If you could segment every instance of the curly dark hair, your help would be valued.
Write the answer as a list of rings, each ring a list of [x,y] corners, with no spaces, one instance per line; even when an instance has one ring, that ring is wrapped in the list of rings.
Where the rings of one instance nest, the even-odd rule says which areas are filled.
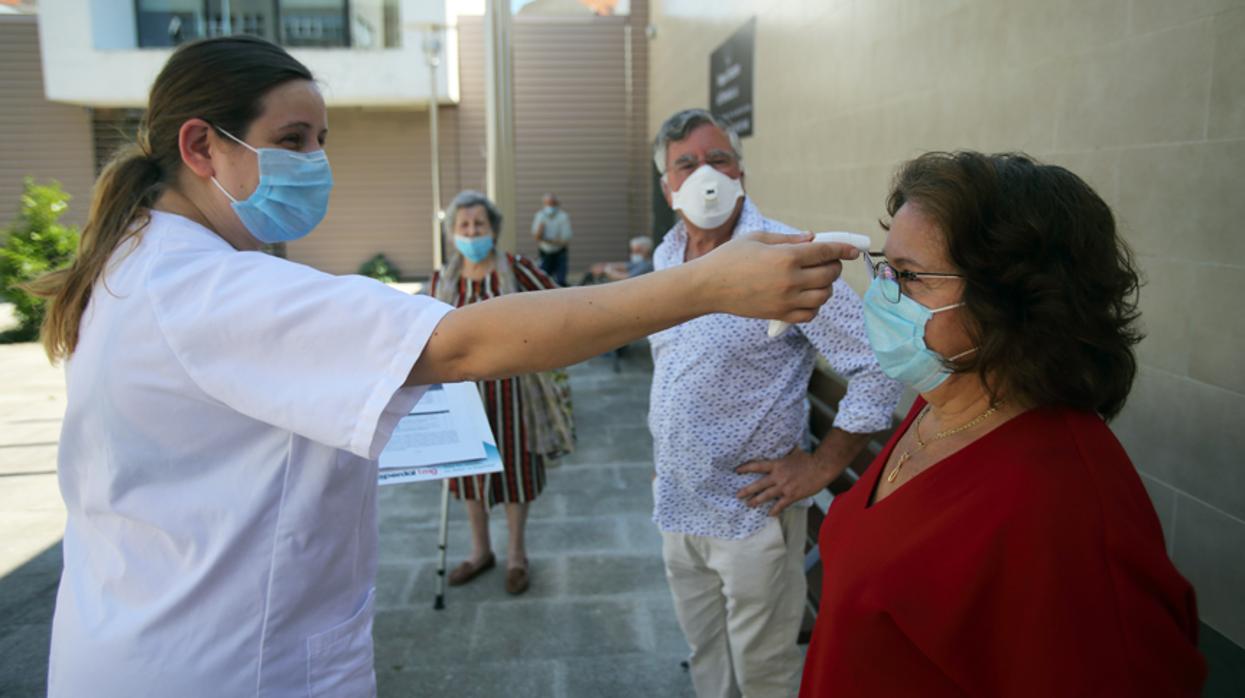
[[[1123,408],[1137,371],[1133,347],[1143,336],[1138,327],[1137,295],[1141,284],[1130,249],[1118,235],[1112,211],[1087,183],[1065,168],[1040,163],[1023,153],[993,154],[963,151],[927,153],[901,166],[886,205],[892,218],[904,204],[912,203],[944,233],[948,256],[966,280],[963,297],[976,352],[948,366],[957,372],[977,371],[992,399],[1005,395],[1034,406],[1062,406],[1095,412],[1110,420]]]

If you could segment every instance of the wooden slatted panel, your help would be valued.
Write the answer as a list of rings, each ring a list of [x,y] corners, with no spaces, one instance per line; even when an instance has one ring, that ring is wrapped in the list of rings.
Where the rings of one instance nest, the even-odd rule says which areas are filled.
[[[832,427],[838,404],[845,394],[846,385],[842,378],[819,365],[811,375],[807,396],[810,402],[810,430],[815,442],[819,444]],[[807,642],[820,598],[824,563],[817,545],[821,525],[825,517],[825,512],[818,504],[809,507],[806,548],[807,610],[800,636],[800,643]],[[842,475],[826,488],[834,495],[842,494],[852,487],[881,451],[899,422],[893,419],[891,428],[874,436],[867,446]]]
[[[138,129],[143,115],[143,109],[97,109],[92,111],[92,133],[94,148],[95,171],[97,175],[110,160],[117,151],[130,144],[136,142]]]
[[[514,63],[515,95],[518,251],[535,257],[536,247],[529,228],[545,191],[555,192],[570,215],[575,233],[571,248],[571,268],[578,271],[595,261],[625,258],[628,238],[648,231],[632,229],[629,207],[632,160],[628,142],[631,126],[627,119],[625,52],[625,18],[554,19],[517,17],[514,21]]]
[[[815,441],[819,443],[821,438],[832,428],[838,404],[845,394],[846,386],[841,378],[825,369],[819,367],[812,372],[807,396],[810,402],[810,428]],[[889,430],[873,438],[867,448],[858,455],[849,466],[847,471],[830,485],[829,490],[834,494],[839,494],[849,489],[871,464],[880,452],[890,434]]]
[[[805,545],[806,563],[806,600],[805,611],[797,640],[798,644],[806,644],[810,641],[820,603],[824,571],[818,545],[818,536],[825,514],[817,505],[808,508],[807,531]]]
[[[91,126],[87,110],[81,107],[52,103],[45,98],[36,17],[0,15],[0,228],[6,228],[18,211],[24,176],[34,176],[38,181],[57,180],[72,197],[64,222],[82,225],[88,211],[93,180]]]
[[[631,169],[629,175],[629,226],[635,235],[646,234],[658,241],[667,230],[655,230],[652,219],[651,154],[650,143],[657,125],[650,125],[648,121],[649,79],[649,41],[646,34],[650,13],[650,0],[632,0],[629,19],[631,51],[631,98],[630,121],[632,128],[630,147]]]

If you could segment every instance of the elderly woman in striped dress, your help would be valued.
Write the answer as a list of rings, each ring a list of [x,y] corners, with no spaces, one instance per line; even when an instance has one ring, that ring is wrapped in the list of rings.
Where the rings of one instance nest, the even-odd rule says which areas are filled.
[[[574,446],[568,386],[552,374],[537,374],[508,379],[479,381],[479,389],[504,465],[504,472],[451,480],[451,491],[465,503],[472,531],[472,555],[452,570],[447,578],[450,585],[464,584],[495,565],[488,528],[489,509],[496,503],[504,503],[509,533],[505,587],[510,594],[522,594],[530,585],[524,535],[529,505],[545,486],[545,460],[565,454]],[[433,275],[429,293],[457,308],[508,293],[558,288],[556,284],[527,258],[497,251],[495,245],[502,221],[496,206],[483,193],[467,190],[456,196],[447,212],[456,251],[443,270]]]

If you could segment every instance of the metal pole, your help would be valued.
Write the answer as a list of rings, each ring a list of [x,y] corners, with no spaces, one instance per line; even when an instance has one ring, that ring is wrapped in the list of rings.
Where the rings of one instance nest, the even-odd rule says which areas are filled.
[[[231,10],[230,0],[222,0],[221,6],[223,18],[221,25],[221,31],[222,35],[227,36],[232,35],[231,16],[230,18]]]
[[[432,213],[433,269],[438,271],[442,266],[444,257],[443,243],[439,156],[439,134],[438,119],[439,115],[438,74],[442,44],[440,36],[441,27],[435,25],[428,27],[424,42],[425,55],[429,68],[430,88],[428,105],[429,117],[431,183],[433,206]]]
[[[431,184],[433,203],[433,219],[432,223],[433,239],[434,269],[439,271],[443,263],[443,245],[440,179],[439,156],[439,143],[437,89],[437,66],[430,67],[431,93],[429,108],[429,122],[431,157]]]
[[[440,522],[438,546],[437,590],[434,605],[434,610],[443,610],[445,606],[444,599],[445,595],[447,556],[449,503],[449,479],[442,479]]]
[[[635,151],[637,141],[634,96],[633,41],[631,20],[629,17],[624,29],[624,74],[627,169],[628,188],[627,192],[628,228],[627,232],[628,238],[646,227],[640,224],[641,216],[637,213],[639,209],[638,193],[643,185],[640,179],[637,161],[642,161]]]
[[[500,242],[503,249],[514,250],[518,225],[516,213],[512,53],[510,34],[510,0],[487,0],[485,48],[487,171],[487,193],[501,211],[504,221]]]

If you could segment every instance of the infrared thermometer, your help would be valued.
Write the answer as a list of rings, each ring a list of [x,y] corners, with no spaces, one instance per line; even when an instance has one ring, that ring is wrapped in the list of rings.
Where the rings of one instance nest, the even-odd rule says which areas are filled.
[[[837,243],[850,245],[857,248],[862,254],[868,252],[871,242],[869,237],[861,234],[846,232],[822,232],[815,235],[814,242],[823,243]],[[778,320],[773,320],[769,322],[768,335],[771,339],[777,337],[790,328],[790,323]]]

